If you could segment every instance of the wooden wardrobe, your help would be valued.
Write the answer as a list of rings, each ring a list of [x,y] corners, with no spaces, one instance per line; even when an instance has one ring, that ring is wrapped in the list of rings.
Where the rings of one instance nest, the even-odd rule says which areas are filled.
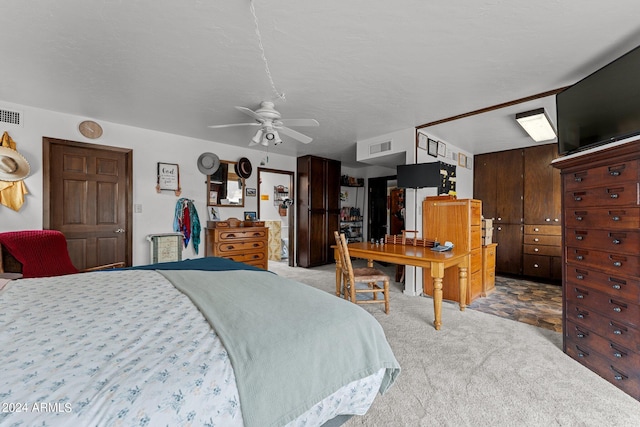
[[[296,203],[297,213],[296,219],[297,223],[297,266],[302,267],[312,267],[327,264],[334,261],[333,250],[330,245],[335,244],[334,231],[339,231],[340,196],[340,183],[341,165],[340,161],[313,156],[302,156],[297,159],[297,186],[298,190]]]

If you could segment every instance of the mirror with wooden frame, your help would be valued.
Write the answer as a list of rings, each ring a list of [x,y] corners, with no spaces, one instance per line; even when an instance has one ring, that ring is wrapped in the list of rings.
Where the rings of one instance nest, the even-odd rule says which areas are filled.
[[[245,180],[236,174],[235,166],[237,162],[221,160],[218,170],[213,174],[207,176],[207,206],[217,206],[244,207],[244,198]]]

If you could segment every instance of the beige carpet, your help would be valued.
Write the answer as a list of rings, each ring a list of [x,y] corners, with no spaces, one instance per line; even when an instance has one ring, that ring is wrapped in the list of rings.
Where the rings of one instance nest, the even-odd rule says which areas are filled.
[[[401,293],[401,285],[393,282],[389,315],[384,314],[382,305],[361,306],[380,322],[402,368],[399,379],[384,396],[378,396],[366,416],[352,418],[344,426],[587,426],[627,426],[640,425],[640,403],[568,357],[561,350],[562,337],[559,333],[472,310],[460,312],[457,305],[447,302],[443,303],[442,330],[436,331],[433,326],[433,301],[429,298],[408,296]],[[292,268],[278,262],[270,262],[270,269],[276,273],[330,292],[335,293],[335,272],[333,264],[313,269]]]

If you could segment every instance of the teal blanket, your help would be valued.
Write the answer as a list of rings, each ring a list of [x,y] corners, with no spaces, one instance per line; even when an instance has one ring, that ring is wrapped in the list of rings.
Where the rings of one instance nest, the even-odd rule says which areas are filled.
[[[380,325],[369,313],[354,304],[309,286],[263,271],[229,271],[221,272],[199,271],[170,271],[159,271],[192,300],[208,320],[224,344],[233,365],[245,426],[276,426],[286,424],[341,387],[355,380],[364,378],[386,367],[386,372],[380,390],[382,394],[392,385],[401,369],[391,350]]]

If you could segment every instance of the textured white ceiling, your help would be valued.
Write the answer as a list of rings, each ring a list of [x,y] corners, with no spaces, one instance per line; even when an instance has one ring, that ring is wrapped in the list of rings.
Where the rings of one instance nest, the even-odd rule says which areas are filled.
[[[355,141],[364,139],[569,85],[640,44],[640,3],[636,0],[542,0],[537,2],[518,0],[394,0],[330,0],[314,1],[255,0],[254,4],[264,49],[276,90],[286,96],[279,100],[266,74],[249,0],[222,1],[2,0],[0,18],[2,71],[0,81],[0,100],[245,147],[256,128],[209,129],[207,125],[242,122],[250,118],[232,108],[237,105],[255,109],[262,100],[273,100],[284,118],[315,118],[321,123],[319,128],[295,128],[315,139],[307,146],[283,136],[285,142],[272,150],[289,155],[315,154],[355,162]],[[424,130],[475,154],[533,144],[512,119],[514,113],[544,105],[540,100]],[[554,102],[552,97],[543,102],[552,111]]]

